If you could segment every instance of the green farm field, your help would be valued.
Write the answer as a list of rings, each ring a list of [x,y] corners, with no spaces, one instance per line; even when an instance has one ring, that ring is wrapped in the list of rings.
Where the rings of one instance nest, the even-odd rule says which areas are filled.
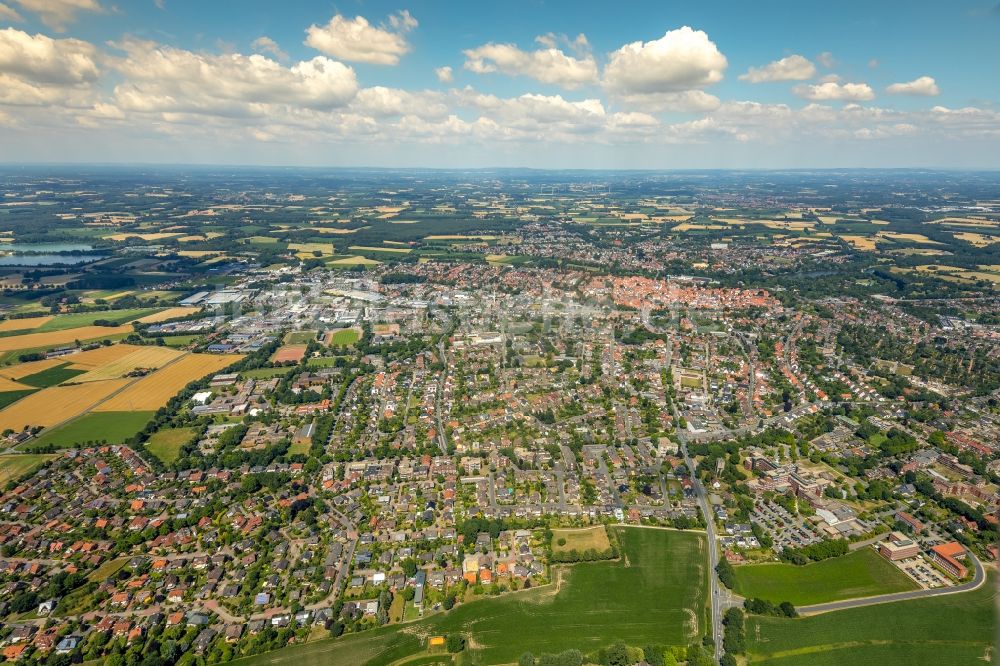
[[[776,602],[789,601],[797,606],[809,605],[847,599],[867,597],[919,589],[916,583],[870,548],[863,548],[843,556],[801,566],[781,563],[770,563],[739,566],[735,568],[737,593],[744,597],[757,597]]]
[[[882,666],[886,664],[906,664],[910,666],[930,666],[991,663],[996,615],[996,575],[991,575],[986,583],[976,591],[936,597],[869,606],[792,619],[751,616],[747,618],[747,640],[750,663],[780,666],[824,666],[838,664],[857,666]]]
[[[462,663],[473,664],[514,664],[524,651],[555,653],[573,648],[589,653],[620,640],[630,645],[662,644],[685,645],[702,634],[707,626],[707,578],[704,534],[691,532],[621,527],[615,529],[624,555],[619,561],[585,563],[557,568],[556,583],[497,598],[474,601],[417,622],[384,628],[336,639],[326,639],[236,661],[240,664],[315,666],[330,664],[383,665],[426,654],[426,637],[451,633],[464,633],[470,643]]]
[[[135,412],[90,412],[63,425],[44,432],[36,439],[27,442],[19,448],[29,451],[52,444],[55,448],[68,448],[84,445],[88,442],[112,444],[123,444],[141,430],[153,418],[153,411],[137,411]]]

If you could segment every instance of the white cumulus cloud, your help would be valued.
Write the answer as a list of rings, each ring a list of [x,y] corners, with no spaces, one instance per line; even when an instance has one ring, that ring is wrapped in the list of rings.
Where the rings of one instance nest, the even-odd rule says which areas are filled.
[[[885,89],[889,94],[900,95],[927,96],[936,96],[940,94],[940,90],[935,81],[935,79],[929,76],[922,76],[912,81],[891,84]]]
[[[142,41],[128,41],[118,46],[127,54],[114,63],[126,80],[115,88],[115,100],[120,107],[137,111],[213,114],[227,116],[267,115],[270,105],[288,105],[316,109],[329,109],[345,105],[354,98],[358,87],[354,71],[348,66],[321,56],[286,67],[260,54],[248,55],[239,54],[207,55]]]
[[[768,64],[762,67],[750,67],[746,74],[740,75],[739,79],[753,83],[808,80],[816,74],[816,68],[814,64],[802,55],[794,54]]]
[[[390,17],[388,26],[374,26],[361,16],[357,16],[352,19],[338,14],[332,17],[326,25],[321,26],[313,24],[308,29],[305,44],[323,53],[343,60],[385,65],[396,65],[402,56],[409,52],[410,46],[405,35],[418,25],[418,21],[405,10]]]
[[[261,36],[253,41],[251,45],[256,53],[269,53],[281,61],[287,61],[289,57],[287,53],[283,51],[275,41],[269,37],[265,36]]]
[[[793,88],[793,92],[800,97],[813,101],[843,100],[848,101],[865,101],[874,99],[875,95],[871,87],[865,83],[841,83],[834,81],[828,81],[813,85],[800,85]]]
[[[684,27],[666,32],[662,38],[648,42],[637,41],[623,46],[609,55],[609,60],[604,72],[604,85],[609,91],[626,94],[665,93],[701,88],[719,82],[728,64],[726,58],[704,31]]]
[[[436,76],[440,82],[448,84],[453,82],[453,69],[449,66],[442,66],[434,70]]]
[[[60,32],[64,30],[68,24],[74,21],[77,13],[83,11],[102,12],[103,8],[97,0],[12,0],[27,11],[37,14],[46,25]]]
[[[525,51],[513,44],[489,43],[463,52],[466,58],[463,68],[478,74],[498,72],[511,76],[526,76],[541,82],[571,89],[587,84],[594,83],[598,80],[598,67],[592,55],[585,54],[580,57],[568,54],[556,47],[555,37],[549,35],[539,37],[537,41],[545,47],[532,51]]]

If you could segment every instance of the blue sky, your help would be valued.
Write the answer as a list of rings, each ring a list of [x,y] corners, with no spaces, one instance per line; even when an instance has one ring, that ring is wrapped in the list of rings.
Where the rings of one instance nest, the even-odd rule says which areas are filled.
[[[1000,168],[1000,7],[995,0],[956,2],[587,2],[427,3],[177,0],[0,0],[0,161],[138,162],[392,166],[523,166],[608,168],[921,166]]]

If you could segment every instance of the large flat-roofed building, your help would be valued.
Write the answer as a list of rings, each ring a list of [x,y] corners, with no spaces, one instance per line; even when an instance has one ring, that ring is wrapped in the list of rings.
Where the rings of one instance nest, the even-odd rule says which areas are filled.
[[[896,561],[918,556],[920,553],[920,547],[918,543],[901,532],[893,532],[887,540],[883,541],[879,544],[879,551],[882,556],[892,561]]]

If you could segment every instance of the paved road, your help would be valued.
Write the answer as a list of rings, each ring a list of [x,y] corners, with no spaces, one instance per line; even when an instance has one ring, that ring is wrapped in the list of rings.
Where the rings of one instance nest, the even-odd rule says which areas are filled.
[[[883,595],[880,596],[798,607],[798,612],[802,615],[809,615],[892,602],[910,600],[968,592],[979,588],[986,580],[985,570],[974,554],[969,553],[969,558],[973,563],[975,575],[972,581],[958,586],[943,588],[921,590]]]
[[[714,517],[709,506],[707,495],[700,480],[695,472],[696,468],[693,461],[689,456],[686,444],[682,443],[680,448],[686,465],[689,471],[698,503],[704,516],[707,528],[708,554],[708,569],[710,581],[710,587],[712,634],[714,641],[714,659],[717,664],[722,657],[722,635],[720,587],[715,568],[718,562],[717,543],[714,524]]]

